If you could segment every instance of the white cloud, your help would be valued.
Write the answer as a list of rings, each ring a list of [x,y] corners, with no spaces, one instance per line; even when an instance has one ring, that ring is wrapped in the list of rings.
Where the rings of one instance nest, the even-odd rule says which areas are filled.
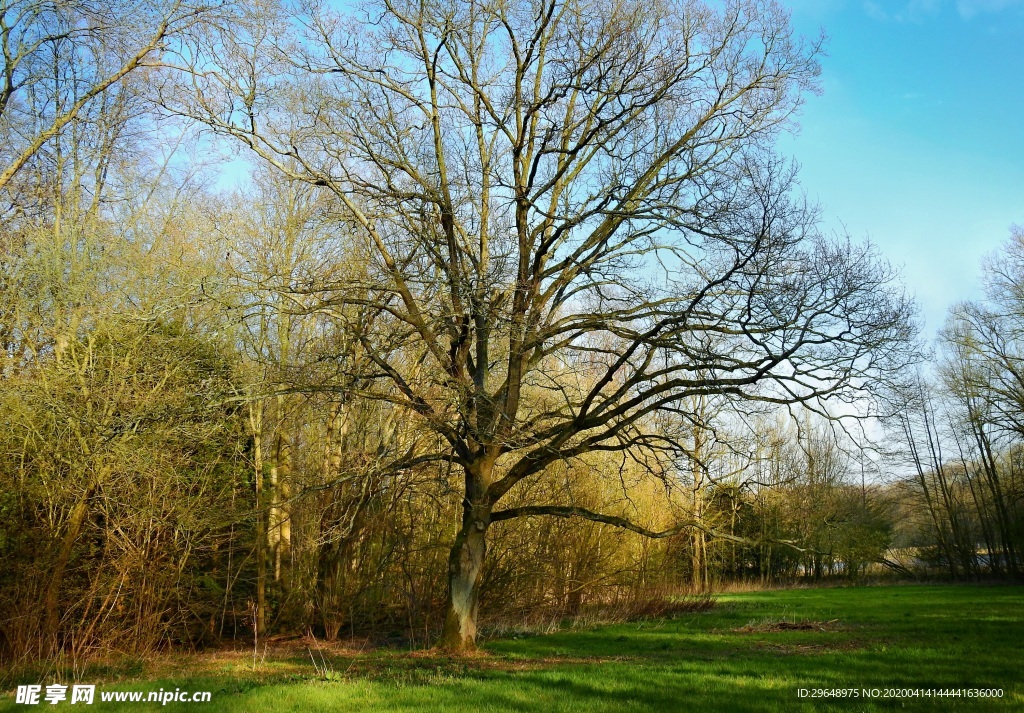
[[[957,9],[960,15],[965,19],[970,19],[979,14],[997,12],[1013,7],[1019,7],[1024,6],[1024,0],[957,0]]]
[[[868,16],[875,20],[885,22],[890,20],[888,13],[877,3],[869,0],[864,3],[864,9]]]

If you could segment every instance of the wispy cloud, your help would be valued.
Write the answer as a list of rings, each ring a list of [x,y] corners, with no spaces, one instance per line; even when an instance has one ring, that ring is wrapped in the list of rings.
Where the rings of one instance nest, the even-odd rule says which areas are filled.
[[[888,2],[884,3],[874,0],[865,0],[863,7],[868,16],[880,22],[919,22],[938,12],[941,7],[941,0],[908,0],[900,3]],[[1006,2],[1014,2],[1017,0],[1001,0]],[[969,2],[972,0],[958,0],[964,2]],[[995,2],[1000,0],[989,0]]]
[[[999,12],[1014,7],[1024,7],[1024,0],[957,0],[957,9],[961,17],[965,19],[970,19],[981,14]]]
[[[881,22],[921,22],[939,13],[943,7],[955,4],[956,10],[962,19],[969,20],[980,15],[997,13],[1013,8],[1024,8],[1024,0],[863,0],[862,6],[868,17]]]

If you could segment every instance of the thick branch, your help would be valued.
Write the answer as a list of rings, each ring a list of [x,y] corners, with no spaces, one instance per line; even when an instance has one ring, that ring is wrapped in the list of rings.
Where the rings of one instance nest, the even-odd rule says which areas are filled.
[[[577,517],[622,528],[652,539],[666,538],[687,530],[698,530],[712,537],[751,546],[756,546],[766,543],[782,544],[801,552],[808,551],[796,545],[793,541],[768,539],[764,540],[755,540],[715,530],[697,521],[691,520],[679,523],[665,530],[655,531],[645,528],[621,517],[597,513],[583,508],[577,507],[546,505],[548,506],[527,506],[511,508],[493,513],[490,519],[495,522],[523,517],[544,515],[565,518]]]

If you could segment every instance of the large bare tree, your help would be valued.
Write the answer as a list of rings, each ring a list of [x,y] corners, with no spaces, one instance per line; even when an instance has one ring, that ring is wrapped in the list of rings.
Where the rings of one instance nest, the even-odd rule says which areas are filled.
[[[353,396],[390,401],[414,415],[435,438],[394,457],[391,469],[446,461],[464,472],[463,511],[449,559],[449,593],[441,646],[461,650],[475,646],[479,590],[489,528],[497,522],[535,516],[584,517],[658,537],[701,525],[689,520],[657,533],[620,517],[558,502],[506,507],[507,498],[555,462],[593,452],[685,448],[657,428],[657,411],[684,411],[688,398],[712,395],[825,409],[827,400],[856,401],[876,379],[908,358],[912,308],[872,249],[818,235],[813,212],[794,193],[794,172],[773,154],[772,144],[817,78],[819,43],[795,38],[787,13],[775,1],[743,0],[709,4],[688,0],[384,0],[338,15],[315,1],[299,19],[261,7],[258,19],[190,52],[191,91],[165,95],[168,104],[243,142],[279,170],[336,194],[368,267],[309,303],[357,338],[371,368],[351,378]],[[308,295],[309,284],[283,286],[296,295]]]

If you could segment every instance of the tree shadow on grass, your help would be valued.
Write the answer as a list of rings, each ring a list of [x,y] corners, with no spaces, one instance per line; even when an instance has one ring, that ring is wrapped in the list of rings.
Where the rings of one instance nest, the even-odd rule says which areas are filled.
[[[485,656],[455,658],[424,653],[371,652],[364,655],[331,657],[332,670],[343,674],[323,681],[309,672],[292,680],[270,677],[257,681],[229,677],[141,683],[113,688],[211,690],[214,699],[202,709],[209,712],[294,711],[652,711],[705,710],[746,711],[979,710],[1024,709],[1024,694],[1016,653],[1024,633],[1020,588],[1012,596],[982,597],[972,590],[902,590],[896,593],[883,590],[833,593],[833,599],[816,593],[774,594],[775,600],[722,608],[710,615],[490,642]],[[1004,688],[1004,699],[953,698],[866,700],[861,696],[839,700],[800,698],[799,689],[858,689]],[[839,615],[841,622],[833,627],[784,627],[763,625],[767,614],[779,618],[781,608],[799,609],[800,619],[825,621]],[[135,705],[132,710],[196,710],[195,704]],[[95,710],[124,710],[127,706],[96,706]],[[302,661],[289,661],[294,670]]]

